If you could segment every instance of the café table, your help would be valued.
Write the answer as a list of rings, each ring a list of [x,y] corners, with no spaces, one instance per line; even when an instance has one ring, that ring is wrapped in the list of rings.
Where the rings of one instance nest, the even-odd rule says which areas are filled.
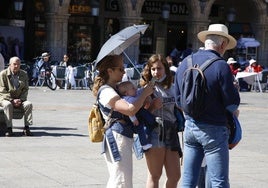
[[[260,85],[260,80],[262,77],[262,72],[238,72],[235,78],[236,78],[237,81],[240,78],[242,78],[246,83],[250,85],[257,84],[258,84],[258,85],[260,92],[262,92],[261,83]],[[256,91],[257,87],[254,85],[255,86],[254,88]]]

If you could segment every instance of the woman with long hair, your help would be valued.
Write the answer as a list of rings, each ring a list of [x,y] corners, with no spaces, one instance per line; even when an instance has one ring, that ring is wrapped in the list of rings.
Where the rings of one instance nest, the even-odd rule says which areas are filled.
[[[148,83],[145,87],[139,98],[134,103],[130,104],[120,97],[117,91],[116,86],[122,79],[125,72],[124,70],[123,59],[122,55],[108,55],[101,60],[97,65],[97,69],[99,73],[94,80],[93,93],[97,98],[104,120],[107,121],[110,110],[113,109],[112,117],[114,120],[110,127],[106,130],[103,142],[103,152],[109,173],[109,179],[107,184],[107,188],[133,188],[132,177],[132,152],[133,136],[132,123],[128,117],[135,115],[142,106],[147,96],[151,95],[153,91],[153,83]]]
[[[143,80],[141,81],[140,85],[143,86],[147,85],[151,80],[155,80],[154,92],[152,97],[154,102],[151,103],[149,110],[159,119],[160,119],[158,127],[156,127],[148,137],[149,143],[152,143],[153,147],[149,151],[145,152],[145,154],[148,170],[147,184],[146,187],[149,188],[155,188],[159,187],[159,180],[162,174],[163,167],[165,168],[167,179],[165,187],[170,188],[176,188],[181,175],[180,166],[180,158],[182,155],[179,139],[177,125],[177,120],[174,114],[175,102],[175,92],[172,80],[172,76],[169,67],[168,63],[164,57],[158,54],[153,54],[149,59],[142,73]]]

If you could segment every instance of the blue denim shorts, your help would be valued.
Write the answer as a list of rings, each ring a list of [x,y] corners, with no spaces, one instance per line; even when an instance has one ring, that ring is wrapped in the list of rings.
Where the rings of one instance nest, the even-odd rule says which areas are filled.
[[[160,127],[155,127],[157,128],[154,128],[150,134],[149,136],[148,134],[148,142],[152,144],[152,147],[156,148],[159,147],[165,147],[165,143],[164,142],[160,140]]]
[[[181,152],[181,150],[178,133],[177,130],[177,122],[171,122],[167,120],[164,120],[164,127],[158,126],[152,130],[148,137],[148,142],[152,144],[154,148],[155,147],[165,147],[172,150],[173,151],[177,151]]]

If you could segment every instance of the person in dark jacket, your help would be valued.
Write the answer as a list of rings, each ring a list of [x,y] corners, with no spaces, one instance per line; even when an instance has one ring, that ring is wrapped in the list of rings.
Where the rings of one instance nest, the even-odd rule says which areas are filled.
[[[47,72],[48,71],[49,73],[52,69],[49,59],[50,58],[50,54],[46,52],[44,53],[42,53],[42,59],[43,63],[42,64],[39,68],[39,72],[43,69]]]
[[[192,44],[190,42],[187,46],[187,47],[182,53],[181,58],[182,60],[187,57],[187,56],[192,54],[193,52],[192,48]]]
[[[197,120],[185,113],[186,123],[185,121],[184,140],[184,168],[182,177],[181,188],[187,188],[196,187],[203,158],[205,158],[207,166],[207,173],[212,187],[220,187],[229,188],[229,156],[228,139],[229,135],[227,126],[226,125],[227,119],[225,114],[226,110],[238,116],[239,112],[238,108],[240,103],[240,98],[238,90],[235,87],[233,83],[233,77],[229,66],[224,59],[219,59],[210,65],[204,72],[207,82],[208,91],[205,100],[205,109],[199,118]],[[217,57],[222,57],[226,50],[234,48],[236,45],[236,40],[228,34],[228,28],[222,24],[213,24],[205,31],[199,32],[197,36],[200,41],[204,43],[204,49],[198,51],[192,55],[193,61],[196,64],[200,65],[209,59]],[[176,101],[180,107],[180,98],[182,91],[180,90],[182,83],[182,78],[187,67],[187,58],[184,58],[176,73],[175,87],[177,96]]]
[[[42,72],[44,69],[45,73],[46,71],[50,72],[52,69],[50,63],[50,54],[48,52],[44,52],[44,54],[43,52],[40,58],[37,58],[37,60],[34,66],[33,71],[33,77],[32,82],[37,82],[38,80],[38,76],[43,73]]]

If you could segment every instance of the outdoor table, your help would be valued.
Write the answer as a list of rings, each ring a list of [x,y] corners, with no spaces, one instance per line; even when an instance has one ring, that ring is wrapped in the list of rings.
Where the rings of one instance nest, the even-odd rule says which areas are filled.
[[[260,92],[262,92],[261,83],[260,85],[260,80],[262,77],[262,72],[238,72],[235,78],[238,80],[240,78],[242,78],[247,84],[252,85],[257,82]],[[256,86],[255,89],[256,91]]]

